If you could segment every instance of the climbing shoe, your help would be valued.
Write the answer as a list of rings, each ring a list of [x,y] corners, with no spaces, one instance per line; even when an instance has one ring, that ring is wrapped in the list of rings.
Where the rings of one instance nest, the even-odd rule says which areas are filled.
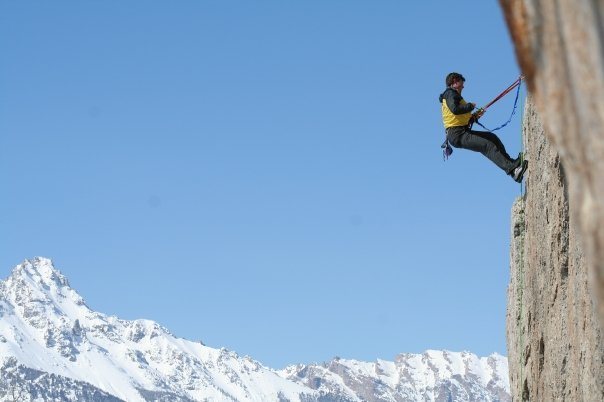
[[[524,159],[521,164],[512,171],[511,175],[514,180],[519,183],[522,182],[523,176],[528,166],[528,161]]]

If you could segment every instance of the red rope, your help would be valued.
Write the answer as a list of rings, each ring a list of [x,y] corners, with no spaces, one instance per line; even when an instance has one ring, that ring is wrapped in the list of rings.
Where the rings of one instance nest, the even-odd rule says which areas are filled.
[[[523,77],[521,75],[517,80],[500,94],[485,106],[481,108],[484,111],[497,101],[502,98],[510,92],[515,88],[521,83]]]

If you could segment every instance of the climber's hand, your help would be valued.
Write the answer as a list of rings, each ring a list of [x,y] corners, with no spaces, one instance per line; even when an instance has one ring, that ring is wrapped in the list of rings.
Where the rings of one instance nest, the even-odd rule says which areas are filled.
[[[484,115],[485,111],[484,109],[480,108],[477,111],[472,114],[473,120],[476,121],[482,117]]]

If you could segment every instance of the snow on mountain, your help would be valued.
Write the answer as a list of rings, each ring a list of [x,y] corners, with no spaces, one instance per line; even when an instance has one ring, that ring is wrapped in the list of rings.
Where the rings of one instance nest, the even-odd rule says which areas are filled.
[[[497,354],[484,358],[480,358],[473,354],[466,352],[459,353],[429,350],[422,354],[399,354],[394,362],[379,360],[375,362],[365,362],[336,358],[329,362],[321,365],[301,365],[288,367],[281,372],[284,377],[319,391],[324,395],[337,395],[344,396],[352,401],[510,401],[507,359]]]
[[[10,277],[0,283],[0,396],[16,389],[27,391],[31,400],[158,401],[295,401],[303,402],[356,401],[424,401],[457,400],[510,401],[506,359],[496,354],[486,358],[479,358],[472,354],[441,351],[429,351],[421,355],[401,354],[392,362],[379,360],[373,363],[336,359],[322,365],[297,365],[278,371],[268,368],[248,357],[242,357],[225,349],[216,349],[177,337],[155,322],[147,320],[127,321],[93,311],[47,258],[34,258],[15,267]]]
[[[24,366],[89,383],[100,389],[127,401],[144,401],[139,390],[171,392],[182,397],[197,400],[252,400],[259,401],[278,400],[280,395],[291,400],[298,400],[308,389],[285,379],[251,359],[223,349],[216,349],[175,337],[158,324],[147,320],[127,321],[92,311],[77,292],[70,288],[67,279],[55,269],[49,259],[37,258],[17,266],[10,277],[0,284],[0,356],[13,356]]]

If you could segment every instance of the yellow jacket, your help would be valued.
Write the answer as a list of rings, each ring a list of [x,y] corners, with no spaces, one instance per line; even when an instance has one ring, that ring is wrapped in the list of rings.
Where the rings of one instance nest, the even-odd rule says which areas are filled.
[[[474,108],[474,106],[466,102],[457,91],[451,88],[447,88],[439,97],[441,104],[443,123],[445,128],[460,126],[467,126],[469,123],[472,116],[471,112]]]

